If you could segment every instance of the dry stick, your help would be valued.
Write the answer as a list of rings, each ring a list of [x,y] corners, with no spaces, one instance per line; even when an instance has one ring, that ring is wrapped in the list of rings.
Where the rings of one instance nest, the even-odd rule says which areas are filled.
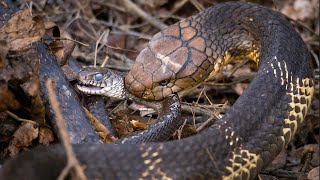
[[[65,178],[72,168],[74,168],[75,172],[75,177],[74,175],[73,179],[86,180],[87,178],[84,173],[83,169],[77,159],[73,151],[72,147],[67,130],[66,129],[64,118],[63,119],[62,113],[59,107],[60,106],[55,93],[53,82],[50,78],[46,82],[46,88],[48,89],[49,101],[52,108],[55,113],[57,125],[59,129],[59,131],[61,138],[62,143],[66,151],[67,159],[67,164],[66,166],[61,173],[58,178],[58,180],[62,180],[65,179]]]
[[[88,109],[84,108],[85,112],[88,117],[89,120],[96,130],[99,136],[103,139],[104,143],[111,143],[117,140],[117,138],[111,135],[110,136],[110,131],[102,124],[100,120],[97,119]]]
[[[94,0],[93,2],[100,5],[110,7],[108,8],[114,9],[123,13],[126,13],[125,9],[122,7],[116,5],[109,2],[102,2],[99,0]]]
[[[318,38],[319,38],[319,35],[312,29],[300,21],[299,20],[295,20],[289,17],[287,17],[285,18],[289,19],[289,21],[293,22],[302,27],[308,31],[313,34]]]
[[[106,30],[105,30],[96,42],[95,48],[94,59],[94,67],[96,67],[97,57],[98,46],[101,41],[103,37],[105,37],[106,34],[106,38],[109,34],[109,29],[108,29]]]
[[[215,109],[219,108],[223,108],[224,104],[216,104],[210,103],[209,105],[203,104],[197,104],[195,105],[194,103],[182,102],[181,103],[182,105],[191,106],[194,108],[195,107],[203,108],[207,109],[211,109],[211,108]]]
[[[199,95],[198,96],[197,100],[196,100],[195,104],[198,104],[203,92],[204,92],[204,87],[203,87]]]
[[[76,14],[77,15],[73,17],[67,21],[64,25],[62,29],[65,30],[74,22],[78,19],[80,18],[80,11],[77,11]]]
[[[89,21],[91,23],[95,24],[102,25],[115,28],[115,29],[119,29],[119,30],[123,31],[122,34],[128,34],[126,35],[136,36],[142,39],[146,39],[149,40],[153,37],[152,36],[142,33],[141,33],[127,29],[126,29],[121,26],[117,25],[101,20],[95,20],[97,19],[91,20],[87,18],[82,17],[82,19]],[[113,31],[110,33],[116,34],[114,33],[118,33]]]
[[[194,0],[189,0],[194,7],[200,12],[204,10],[205,9],[198,1]]]
[[[302,168],[299,174],[298,179],[299,180],[305,179],[303,177],[305,174],[311,160],[311,156],[312,156],[310,152],[308,154],[307,152],[306,159]]]
[[[89,44],[86,44],[76,40],[67,38],[62,38],[56,37],[52,39],[57,40],[62,40],[71,41],[82,45],[83,46],[89,47]],[[44,39],[47,40],[52,40],[50,39]]]
[[[181,106],[181,110],[184,112],[196,113],[197,114],[210,116],[212,115],[212,111],[211,110],[207,110],[207,109],[195,106],[182,104]],[[192,111],[190,111],[190,107],[192,107]]]
[[[231,72],[228,76],[227,74],[227,78],[230,78],[239,68],[247,63],[250,59],[246,59],[244,60],[240,63],[236,65],[236,66]]]
[[[168,17],[174,14],[184,6],[189,0],[180,0],[182,1],[178,1],[178,2],[174,4],[173,10],[171,10],[168,16],[166,17]],[[163,18],[166,19],[168,18]]]
[[[183,129],[187,122],[187,119],[185,119],[184,123],[181,125],[177,131],[178,131],[178,139],[181,139]]]
[[[100,66],[101,67],[105,67],[109,60],[109,56],[108,55],[106,56],[105,57],[103,61]]]
[[[130,0],[122,0],[123,4],[126,8],[128,12],[132,12],[136,14],[148,22],[153,26],[161,30],[167,28],[168,26],[163,23],[163,22],[159,20],[154,18],[150,15],[144,11]]]
[[[208,98],[207,93],[208,92],[204,91],[204,95],[211,106],[214,105],[211,101],[209,97]]]
[[[31,120],[18,117],[18,116],[11,112],[7,110],[5,111],[7,115],[8,115],[12,118],[18,121],[30,123],[34,125],[40,125],[36,122]]]
[[[207,120],[196,129],[197,132],[199,132],[205,128],[211,121],[216,119],[220,119],[219,115],[223,110],[221,109],[219,109],[211,115],[208,119],[209,120]],[[226,101],[224,105],[225,106],[227,105],[228,101]]]

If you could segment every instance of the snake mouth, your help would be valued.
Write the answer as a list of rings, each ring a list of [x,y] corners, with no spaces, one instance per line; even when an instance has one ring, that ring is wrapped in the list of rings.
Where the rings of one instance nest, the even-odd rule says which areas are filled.
[[[81,80],[77,85],[77,87],[79,91],[85,94],[94,95],[99,95],[117,98],[119,99],[123,99],[126,97],[125,94],[124,87],[123,83],[117,84],[111,84],[107,86],[106,85],[102,83],[98,83],[90,81],[85,81]]]
[[[88,82],[80,81],[77,85],[77,87],[79,91],[84,93],[87,94],[102,94],[104,93],[103,89],[105,88],[103,87],[98,86],[98,84],[90,83],[90,81]]]

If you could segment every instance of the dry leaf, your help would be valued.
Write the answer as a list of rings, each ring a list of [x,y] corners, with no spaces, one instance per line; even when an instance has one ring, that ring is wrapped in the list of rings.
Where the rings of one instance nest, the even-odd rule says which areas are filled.
[[[130,121],[131,123],[134,127],[134,128],[138,129],[142,129],[143,130],[148,128],[148,125],[145,123],[143,123],[139,121],[135,120],[132,120]]]
[[[308,180],[319,180],[319,170],[320,172],[319,166],[315,168],[314,168],[309,172],[307,178],[308,176]]]
[[[284,167],[286,163],[287,157],[287,153],[285,149],[283,150],[282,150],[278,156],[274,159],[269,167],[271,169],[279,169]]]
[[[61,65],[59,66],[66,65],[67,61],[71,55],[75,47],[75,43],[71,42],[66,44],[59,40],[56,40],[49,44],[49,46],[50,50],[54,53],[58,60],[58,64]]]
[[[51,43],[50,43],[49,47],[51,51],[51,53],[52,51],[57,58],[58,60],[58,63],[60,66],[65,64],[64,57],[64,46],[63,42],[59,40],[56,40]]]
[[[13,136],[13,139],[12,139],[8,148],[8,153],[9,151],[10,156],[12,156],[16,154],[20,151],[20,149],[27,147],[31,145],[33,140],[38,137],[38,127],[35,127],[35,125],[31,123],[22,123],[18,129],[16,131]]]
[[[317,8],[314,8],[319,6],[319,2],[317,5],[312,5],[316,3],[309,1],[311,0],[295,0],[293,4],[288,4],[280,11],[284,14],[296,20],[303,20],[315,18],[318,14],[319,13],[315,13],[315,12]]]
[[[37,16],[33,18],[32,19],[30,11],[29,9],[25,9],[21,11],[19,11],[13,15],[11,19],[7,22],[7,24],[0,29],[0,40],[6,40],[9,50],[14,51],[20,51],[25,50],[29,48],[33,42],[39,41],[44,34],[45,32],[45,28],[42,17],[37,17]]]
[[[23,88],[24,92],[28,94],[29,96],[33,96],[34,98],[38,93],[39,95],[40,83],[38,73],[34,72],[36,73],[31,74],[31,75],[30,79],[24,82],[21,86]],[[38,69],[38,66],[34,66],[34,70]]]
[[[128,135],[134,131],[133,127],[134,126],[130,123],[129,118],[126,114],[124,114],[121,112],[119,112],[117,116],[117,120],[112,122],[113,125],[117,130],[120,138],[128,136]]]
[[[7,43],[5,40],[1,40],[0,38],[0,68],[4,68],[7,64],[8,62],[6,57],[9,50]]]
[[[241,95],[248,86],[248,84],[246,83],[239,83],[235,84],[235,86],[233,88],[238,95]]]
[[[47,127],[40,127],[39,130],[39,141],[41,144],[48,145],[54,140],[54,136],[52,130]]]
[[[90,112],[86,109],[85,110],[86,114],[89,120],[94,127],[99,136],[102,138],[103,142],[108,143],[109,143],[113,142],[117,140],[115,137],[111,136],[109,130]]]
[[[0,111],[8,110],[6,109],[9,107],[13,109],[18,109],[20,107],[20,103],[16,100],[15,96],[8,88],[7,84],[4,83],[0,84]]]
[[[36,122],[40,125],[46,124],[45,123],[45,107],[41,98],[40,93],[35,96],[31,98],[31,119]]]
[[[77,79],[78,78],[78,74],[75,70],[71,68],[69,64],[65,64],[67,65],[63,65],[61,68],[64,74],[65,74],[69,81],[72,81]]]
[[[49,29],[55,26],[57,26],[55,22],[48,20],[47,19],[44,23],[45,29]]]

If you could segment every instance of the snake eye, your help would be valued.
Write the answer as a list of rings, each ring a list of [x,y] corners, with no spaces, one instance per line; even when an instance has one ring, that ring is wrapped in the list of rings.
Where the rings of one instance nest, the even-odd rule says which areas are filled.
[[[99,73],[95,75],[95,80],[97,81],[101,81],[103,77],[104,76],[100,73]]]
[[[163,86],[167,85],[170,81],[170,79],[166,79],[164,80],[160,82],[159,81],[159,85]]]

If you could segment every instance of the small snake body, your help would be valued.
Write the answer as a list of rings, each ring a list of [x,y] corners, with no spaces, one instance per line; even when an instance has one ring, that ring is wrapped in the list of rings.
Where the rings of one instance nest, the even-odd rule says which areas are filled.
[[[226,113],[223,118],[219,120],[211,127],[197,135],[180,140],[167,142],[127,145],[79,145],[74,147],[79,159],[86,167],[85,172],[90,179],[192,179],[202,178],[223,179],[254,179],[260,171],[270,163],[288,143],[293,137],[299,126],[303,121],[313,96],[313,71],[308,50],[302,39],[287,19],[282,14],[256,4],[240,2],[229,2],[217,5],[175,24],[155,35],[147,47],[140,53],[135,64],[124,80],[124,86],[130,94],[149,101],[161,100],[170,94],[190,89],[213,76],[231,61],[245,58],[249,58],[259,64],[259,69],[254,78],[246,90]],[[38,172],[54,173],[44,167],[62,167],[65,163],[65,155],[61,145],[46,150],[42,149],[27,153],[7,163],[2,170],[2,174],[8,173],[10,168],[17,170],[17,162],[32,158],[33,168],[37,167]],[[95,88],[87,87],[86,93],[99,94],[106,93],[102,84],[105,79],[98,74],[109,74],[98,70],[86,71],[80,78],[84,83],[96,86]],[[46,157],[46,161],[53,160],[54,166],[43,162],[42,157]]]

